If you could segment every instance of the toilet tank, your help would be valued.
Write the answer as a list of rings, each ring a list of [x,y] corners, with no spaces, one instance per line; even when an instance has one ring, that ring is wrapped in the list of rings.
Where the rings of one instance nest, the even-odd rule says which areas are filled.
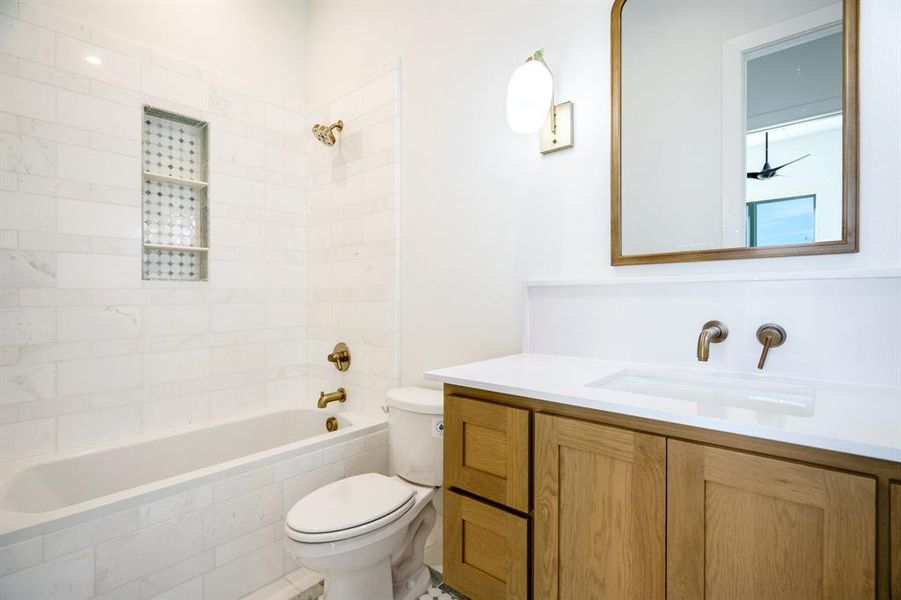
[[[397,474],[412,483],[429,486],[440,486],[443,481],[443,438],[444,432],[443,409],[443,395],[441,391],[418,387],[404,387],[387,391],[387,398],[389,421],[389,446],[394,467]]]

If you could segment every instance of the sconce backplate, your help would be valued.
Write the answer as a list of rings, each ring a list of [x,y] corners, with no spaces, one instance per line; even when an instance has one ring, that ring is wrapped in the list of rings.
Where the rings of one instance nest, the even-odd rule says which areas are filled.
[[[539,131],[539,149],[542,154],[573,147],[573,103],[569,101],[554,105],[554,110],[556,114],[556,119],[551,114]],[[556,131],[554,131],[554,120],[556,120]]]

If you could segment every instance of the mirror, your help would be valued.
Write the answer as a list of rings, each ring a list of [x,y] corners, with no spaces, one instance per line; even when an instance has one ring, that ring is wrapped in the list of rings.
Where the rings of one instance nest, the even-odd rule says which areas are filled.
[[[612,16],[612,131],[611,218],[612,264],[619,265],[833,253],[857,251],[857,0],[616,0]]]

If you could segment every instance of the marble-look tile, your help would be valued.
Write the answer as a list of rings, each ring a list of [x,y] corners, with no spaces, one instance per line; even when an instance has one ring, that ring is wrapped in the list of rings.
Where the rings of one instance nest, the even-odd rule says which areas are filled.
[[[182,335],[207,332],[210,328],[210,307],[204,304],[192,305],[182,305],[167,304],[146,306],[143,310],[143,334],[148,336],[169,335]]]
[[[200,552],[202,543],[200,513],[192,513],[178,519],[164,522],[100,544],[95,547],[96,561],[96,588],[98,592],[104,592],[135,579],[186,559]]]
[[[97,518],[82,524],[48,534],[44,537],[44,545],[45,559],[50,560],[78,550],[83,549],[136,530],[138,526],[138,512],[136,508]]]
[[[203,547],[213,547],[260,528],[267,524],[275,522],[282,517],[282,498],[280,486],[272,485],[265,488],[219,502],[203,510]]]
[[[207,377],[210,372],[210,350],[191,350],[187,351],[166,352],[155,354],[147,354],[142,357],[143,384],[154,384]]]
[[[57,206],[57,200],[50,196],[17,192],[0,191],[0,212],[3,216],[3,228],[10,230],[46,232],[56,230]]]
[[[140,62],[133,58],[93,44],[64,35],[58,35],[56,39],[56,68],[71,72],[114,85],[132,90],[140,90]],[[88,55],[94,55],[102,60],[102,69],[88,63],[83,58]]]
[[[210,418],[210,408],[209,393],[202,392],[196,394],[182,395],[158,399],[142,403],[142,422],[144,431],[156,431],[201,422]]]
[[[141,598],[150,598],[173,589],[172,594],[180,586],[198,577],[214,568],[214,550],[208,550],[195,555],[142,577],[141,582]],[[199,600],[200,596],[187,596],[193,600]]]
[[[0,308],[0,336],[4,344],[17,345],[25,345],[46,343],[55,340],[56,332],[56,318],[54,309],[38,308],[28,308],[10,309]]]
[[[245,345],[229,346],[210,349],[210,372],[215,375],[220,374],[238,373],[248,371],[260,370],[266,366],[266,348],[260,344],[243,344]]]
[[[24,599],[57,598],[69,600],[84,600],[94,595],[94,556],[91,549],[85,549],[69,555],[0,577],[0,597],[12,599]]]
[[[266,390],[264,384],[254,384],[246,386],[217,390],[210,393],[210,409],[212,418],[219,418],[233,415],[264,407],[266,403]]]
[[[57,389],[57,365],[50,363],[40,363],[36,364],[17,364],[0,367],[0,404],[11,404],[38,400],[55,396]]]
[[[54,33],[47,29],[36,26],[11,16],[1,15],[0,20],[0,52],[39,63],[48,64],[53,64],[55,44]]]
[[[53,177],[56,173],[56,143],[51,141],[12,133],[2,132],[0,136],[0,170],[32,175]]]
[[[141,214],[138,206],[122,206],[111,204],[64,199],[59,199],[57,208],[58,220],[57,232],[62,233],[117,238],[126,238],[141,239]]]
[[[215,501],[217,502],[269,486],[274,480],[274,471],[272,466],[268,466],[219,481],[213,484],[213,493]]]
[[[0,426],[0,462],[10,461],[53,452],[56,448],[55,428],[56,422],[52,418],[23,421]]]
[[[209,100],[209,88],[203,83],[192,78],[170,70],[151,65],[145,63],[142,67],[142,83],[141,88],[143,92],[155,97],[162,98],[195,108],[206,108]]]
[[[0,97],[0,111],[47,121],[55,120],[56,106],[56,89],[51,86],[8,75],[0,74],[0,89],[4,90]]]
[[[76,254],[62,253],[57,256],[58,275],[57,279],[59,288],[121,288],[136,287],[140,285],[141,275],[140,258],[136,256],[119,256],[92,254]]]
[[[282,541],[278,540],[254,552],[215,569],[204,576],[204,600],[235,600],[257,589],[278,578],[283,574],[281,561]]]
[[[40,536],[14,544],[2,547],[0,547],[0,578],[1,576],[33,566],[43,561],[43,540]]]
[[[93,307],[64,306],[57,309],[57,334],[59,342],[101,339],[116,339],[137,337],[140,333],[141,323],[141,308],[136,306],[99,306]]]
[[[181,492],[141,506],[139,512],[140,525],[142,528],[175,518],[210,505],[213,501],[212,486],[206,485],[200,487]]]
[[[283,534],[283,529],[280,522],[275,524],[270,524],[218,546],[215,549],[215,563],[217,567],[224,565],[276,541],[280,541]]]
[[[137,405],[128,405],[61,416],[57,420],[57,444],[59,450],[74,448],[107,440],[124,438],[141,432],[141,408]]]
[[[86,393],[108,391],[130,388],[140,381],[141,367],[141,360],[139,356],[130,356],[126,355],[100,358],[93,358],[58,362],[58,391],[60,395],[74,395]]]
[[[68,144],[60,143],[57,147],[57,173],[60,178],[131,189],[137,189],[140,185],[140,181],[141,166],[140,159],[135,156],[127,156],[111,152],[105,152]]]
[[[151,597],[151,600],[200,600],[203,594],[204,584],[203,578],[198,577],[160,594]]]
[[[0,278],[3,282],[4,287],[13,288],[37,288],[54,287],[56,283],[57,264],[56,255],[48,253],[10,250],[0,250]]]
[[[59,123],[130,139],[140,139],[141,133],[141,111],[139,107],[130,106],[60,89],[57,95],[57,119]]]

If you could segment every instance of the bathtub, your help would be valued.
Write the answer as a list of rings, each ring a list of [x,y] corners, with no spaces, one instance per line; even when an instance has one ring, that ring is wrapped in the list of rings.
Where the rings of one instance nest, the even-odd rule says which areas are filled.
[[[382,432],[378,439],[387,445],[387,423],[383,420],[345,412],[334,413],[307,409],[280,409],[257,412],[228,419],[139,436],[128,441],[103,444],[84,449],[4,465],[0,474],[0,547],[136,506],[145,505],[157,499],[271,465],[277,465],[306,457],[305,465],[323,464],[322,451],[348,445],[355,440]],[[326,432],[325,422],[328,416],[337,416],[339,426],[335,432]]]

